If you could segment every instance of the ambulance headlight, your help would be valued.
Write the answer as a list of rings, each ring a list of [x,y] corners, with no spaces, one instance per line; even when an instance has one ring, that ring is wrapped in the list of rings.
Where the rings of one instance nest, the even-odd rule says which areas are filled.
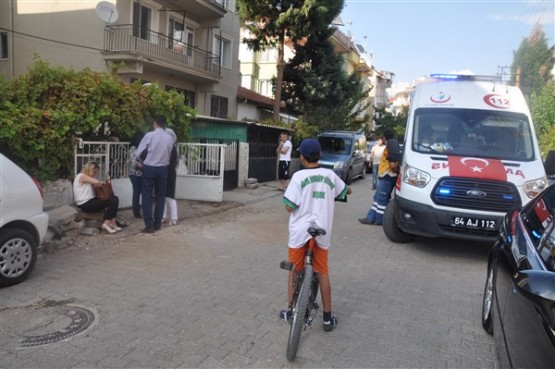
[[[403,178],[403,182],[417,187],[422,188],[426,186],[429,182],[431,178],[430,174],[426,172],[407,165],[404,172]]]
[[[537,195],[540,192],[547,186],[547,181],[545,177],[525,182],[523,187],[524,191],[529,198],[531,199]]]

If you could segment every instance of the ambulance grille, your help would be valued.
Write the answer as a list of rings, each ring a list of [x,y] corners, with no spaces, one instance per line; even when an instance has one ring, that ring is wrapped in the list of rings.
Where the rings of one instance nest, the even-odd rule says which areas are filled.
[[[441,206],[493,212],[506,212],[517,207],[521,206],[520,197],[516,188],[513,183],[488,180],[483,180],[453,177],[441,178],[432,191],[431,198],[434,203]]]

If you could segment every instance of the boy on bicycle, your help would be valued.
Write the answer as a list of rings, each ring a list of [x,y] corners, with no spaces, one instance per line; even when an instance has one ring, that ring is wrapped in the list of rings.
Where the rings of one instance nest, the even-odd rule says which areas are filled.
[[[314,139],[304,139],[299,147],[301,163],[304,169],[297,171],[292,177],[283,198],[286,209],[290,214],[288,249],[289,260],[298,272],[303,268],[306,244],[311,237],[307,230],[311,222],[315,222],[317,226],[326,230],[326,234],[317,237],[317,246],[314,250],[313,257],[313,265],[319,281],[323,306],[324,330],[328,332],[333,330],[337,324],[337,319],[332,315],[331,304],[331,286],[328,273],[328,250],[331,239],[335,199],[342,199],[353,191],[331,170],[319,167],[318,163],[321,153],[321,147],[318,141]],[[291,300],[294,292],[293,287],[294,272],[290,270],[288,280],[288,308],[280,312],[280,318],[287,321],[291,316]]]

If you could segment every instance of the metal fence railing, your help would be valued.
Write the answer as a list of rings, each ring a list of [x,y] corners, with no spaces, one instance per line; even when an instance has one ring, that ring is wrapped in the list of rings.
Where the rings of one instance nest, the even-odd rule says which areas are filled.
[[[129,174],[129,142],[108,142],[86,141],[80,140],[75,147],[74,170],[75,175],[79,173],[83,165],[90,161],[96,162],[99,167],[99,179],[103,180],[109,171],[112,179],[128,178]],[[181,176],[203,176],[212,177],[223,176],[223,166],[236,166],[238,163],[222,163],[222,160],[227,161],[228,159],[225,154],[226,148],[226,144],[182,143],[178,143],[178,152],[179,160],[177,170],[177,174]]]
[[[104,38],[104,48],[106,51],[119,52],[127,52],[140,53],[146,56],[160,60],[169,61],[177,64],[204,72],[214,77],[219,77],[221,69],[218,57],[210,52],[201,49],[193,45],[185,43],[149,29],[144,28],[131,25],[111,25],[105,27]]]

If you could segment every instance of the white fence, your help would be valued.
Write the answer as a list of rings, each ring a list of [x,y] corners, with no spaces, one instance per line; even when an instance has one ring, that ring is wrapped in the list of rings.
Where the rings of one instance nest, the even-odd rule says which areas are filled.
[[[226,145],[216,144],[178,143],[178,149],[179,161],[177,169],[176,198],[180,199],[223,202],[223,179],[225,160]],[[96,142],[80,140],[75,148],[74,171],[75,175],[79,173],[83,165],[91,160],[99,164],[99,179],[103,180],[108,172],[111,174],[114,191],[120,200],[120,207],[131,207],[132,190],[129,178],[129,142]]]

